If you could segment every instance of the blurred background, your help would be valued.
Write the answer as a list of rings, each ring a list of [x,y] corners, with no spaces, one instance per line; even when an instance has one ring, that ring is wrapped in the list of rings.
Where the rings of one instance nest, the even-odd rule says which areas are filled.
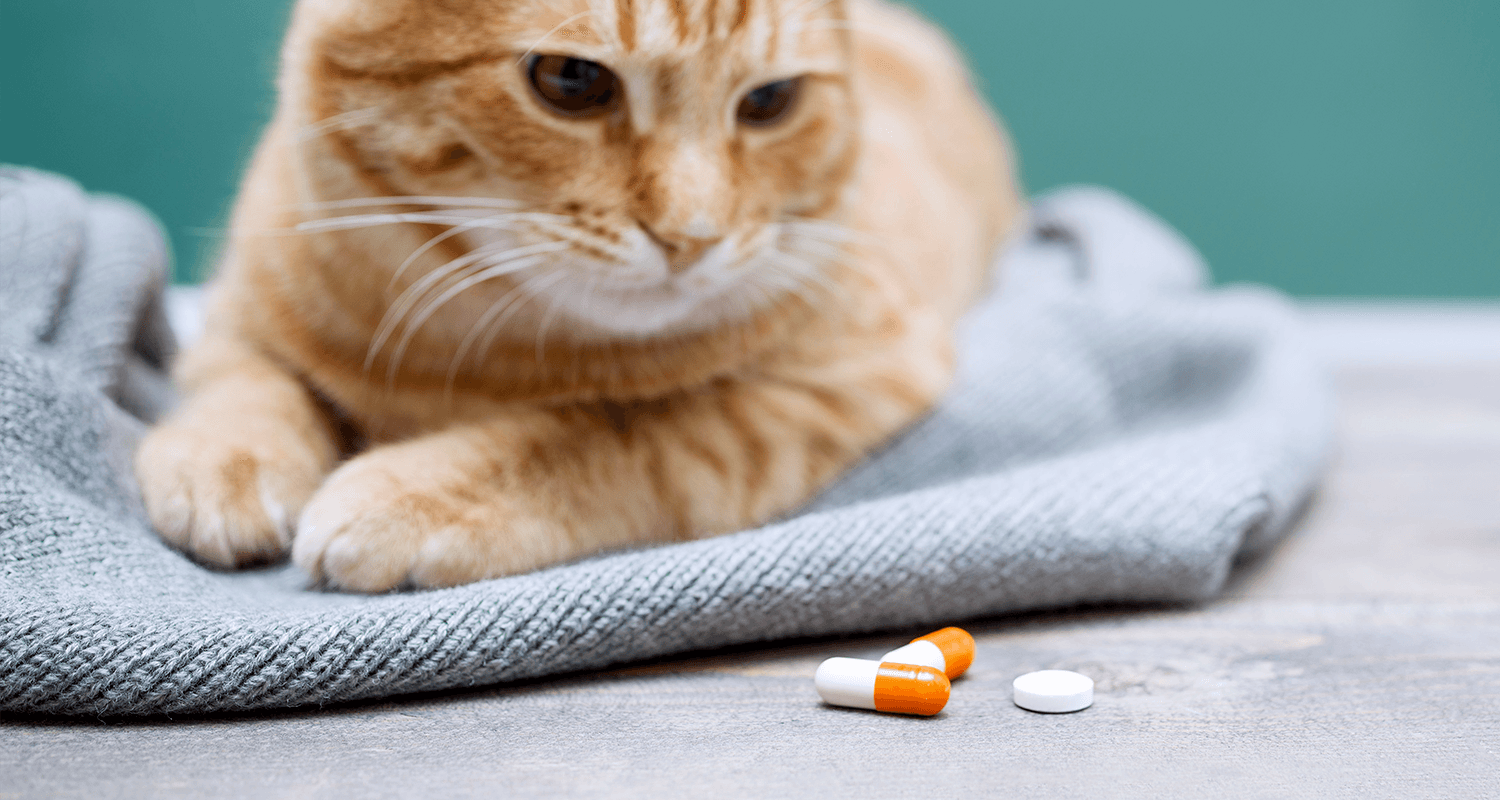
[[[1204,251],[1220,282],[1262,281],[1303,297],[1500,298],[1500,2],[1487,0],[1268,0],[1258,3],[1205,3],[1200,0],[1066,0],[998,3],[993,0],[925,0],[913,4],[944,25],[966,49],[984,90],[1010,124],[1029,191],[1075,182],[1102,183],[1134,197],[1184,231]],[[0,7],[0,160],[67,173],[91,189],[129,195],[157,212],[172,236],[180,282],[202,278],[212,259],[239,174],[271,109],[276,50],[291,0],[147,0],[6,0]]]

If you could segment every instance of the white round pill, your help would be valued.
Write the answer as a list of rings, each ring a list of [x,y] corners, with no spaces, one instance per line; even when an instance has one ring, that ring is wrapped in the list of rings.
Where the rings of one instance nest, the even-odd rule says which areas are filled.
[[[1079,711],[1092,705],[1094,682],[1090,678],[1076,672],[1061,670],[1044,670],[1025,674],[1015,679],[1013,683],[1013,700],[1017,706],[1031,711],[1049,713],[1065,713]]]

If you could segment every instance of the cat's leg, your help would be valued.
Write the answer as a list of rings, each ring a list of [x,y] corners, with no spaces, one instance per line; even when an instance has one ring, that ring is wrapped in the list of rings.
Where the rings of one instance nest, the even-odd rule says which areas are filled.
[[[206,339],[187,352],[178,371],[188,393],[182,404],[146,436],[136,453],[135,468],[150,519],[165,540],[205,563],[225,568],[276,559],[285,554],[291,544],[291,525],[339,456],[333,424],[299,380],[244,344],[227,339]]]
[[[332,474],[302,514],[293,559],[317,578],[344,589],[379,591],[400,586],[435,587],[521,572],[610,548],[719,533],[756,525],[795,508],[848,466],[927,410],[950,380],[951,358],[945,339],[930,347],[889,347],[866,355],[778,368],[752,377],[719,380],[701,390],[650,403],[515,410],[479,424],[464,425],[364,453]]]

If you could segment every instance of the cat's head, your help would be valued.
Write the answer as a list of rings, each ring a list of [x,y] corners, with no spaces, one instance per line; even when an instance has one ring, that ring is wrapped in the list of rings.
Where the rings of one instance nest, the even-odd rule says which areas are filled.
[[[848,25],[842,0],[302,0],[288,48],[282,95],[294,101],[301,145],[353,169],[354,180],[335,181],[334,195],[430,198],[432,202],[360,211],[402,211],[446,217],[452,239],[470,252],[444,281],[490,276],[546,300],[558,313],[608,334],[639,336],[707,326],[817,280],[821,264],[834,257],[843,231],[833,222],[856,161],[858,114],[851,85]],[[406,254],[392,253],[393,270]]]

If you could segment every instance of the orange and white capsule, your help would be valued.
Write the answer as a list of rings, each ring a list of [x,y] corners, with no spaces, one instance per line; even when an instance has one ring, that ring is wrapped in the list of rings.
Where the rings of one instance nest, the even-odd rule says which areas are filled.
[[[934,668],[916,665],[837,657],[824,660],[815,674],[815,686],[821,698],[831,705],[874,710],[882,712],[931,716],[941,711],[949,700],[950,684],[947,678]]]
[[[956,627],[948,627],[915,639],[911,643],[885,654],[880,661],[927,666],[944,673],[949,680],[955,679],[969,668],[974,658],[975,644],[973,637],[968,632]]]

